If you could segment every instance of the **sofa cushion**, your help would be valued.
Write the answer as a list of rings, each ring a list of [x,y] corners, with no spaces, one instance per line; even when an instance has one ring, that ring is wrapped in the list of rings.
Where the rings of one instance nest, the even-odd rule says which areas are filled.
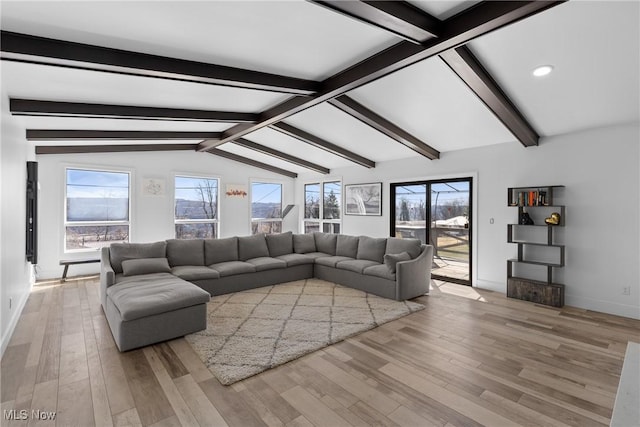
[[[287,254],[276,257],[278,259],[286,262],[287,267],[299,265],[312,264],[314,263],[314,258],[303,254],[292,253],[294,254]]]
[[[204,239],[205,265],[209,265],[229,261],[238,261],[238,237],[234,237],[219,239]]]
[[[107,295],[112,301],[118,310],[123,321],[128,321],[206,303],[210,300],[210,294],[197,286],[167,273],[163,275],[155,274],[137,276],[134,280],[130,280],[107,288]]]
[[[397,254],[384,254],[384,263],[392,274],[396,272],[396,263],[403,261],[408,261],[412,259],[408,252],[404,252]]]
[[[337,236],[336,249],[336,256],[344,256],[352,258],[356,258],[358,247],[359,238],[356,236],[351,236],[341,234]]]
[[[316,232],[313,233],[315,241],[316,249],[319,252],[323,252],[333,256],[337,254],[336,253],[337,235],[328,233]]]
[[[220,277],[224,277],[234,275],[236,274],[251,273],[255,272],[256,270],[255,266],[246,262],[238,261],[230,261],[226,262],[223,262],[210,265],[209,267],[217,271],[220,275]]]
[[[130,259],[122,261],[123,276],[130,276],[157,273],[170,273],[171,271],[167,258],[139,258],[137,259]]]
[[[331,257],[331,255],[321,252],[313,252],[309,253],[305,253],[304,255],[311,258],[315,260],[319,258],[326,257]]]
[[[129,259],[148,258],[166,258],[166,242],[162,241],[163,242],[145,243],[112,243],[110,246],[110,258],[111,264],[115,273],[122,273],[122,261]]]
[[[315,239],[313,234],[293,234],[293,247],[295,253],[305,253],[316,252],[316,248]]]
[[[353,260],[341,261],[336,264],[336,268],[344,270],[347,270],[362,274],[365,268],[373,266],[380,265],[380,264],[374,261],[368,260],[358,259],[360,260]]]
[[[167,246],[166,250],[169,263],[172,267],[177,266],[189,265],[198,266],[204,266],[205,261],[204,254],[204,244],[203,239],[187,239],[183,240],[179,239],[171,239],[167,241]]]
[[[249,259],[263,257],[269,257],[269,252],[264,233],[260,233],[252,236],[246,236],[238,237],[238,253],[240,261],[245,261]]]
[[[386,265],[382,264],[378,264],[376,265],[367,267],[363,270],[363,274],[366,275],[374,276],[393,281],[395,281],[396,277],[395,273],[392,273]]]
[[[260,258],[255,258],[247,260],[246,262],[254,266],[257,272],[261,271],[277,269],[283,269],[287,267],[286,261],[270,257],[258,257]]]
[[[335,268],[337,263],[342,261],[346,261],[353,260],[353,258],[341,256],[325,256],[327,257],[322,257],[316,258],[315,263],[319,265],[330,266],[328,267],[333,267]]]
[[[199,280],[218,279],[220,276],[219,272],[208,267],[204,266],[178,266],[171,268],[171,273],[176,276],[182,279],[189,281]]]
[[[386,238],[374,238],[366,236],[361,236],[359,240],[358,248],[357,253],[357,259],[362,259],[367,260],[374,261],[378,263],[383,263],[383,257],[385,253],[386,245],[387,245]]]
[[[415,239],[409,238],[405,239],[399,238],[391,237],[387,239],[387,243],[385,253],[388,254],[398,254],[402,252],[407,252],[411,257],[411,259],[417,258],[421,251],[421,242],[419,239]]]
[[[292,232],[284,232],[286,233],[274,234],[270,234],[266,235],[266,240],[268,248],[269,254],[271,257],[275,257],[287,254],[293,253],[293,241]]]

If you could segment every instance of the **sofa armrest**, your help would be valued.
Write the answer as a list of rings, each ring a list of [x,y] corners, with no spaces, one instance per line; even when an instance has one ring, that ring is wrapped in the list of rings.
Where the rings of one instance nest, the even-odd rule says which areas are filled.
[[[431,278],[431,271],[433,259],[433,246],[429,245],[422,245],[422,249],[420,254],[417,258],[407,261],[398,262],[396,266],[396,299],[400,301],[417,297],[429,293]]]
[[[100,280],[100,298],[102,306],[106,308],[106,294],[107,288],[115,284],[115,272],[111,264],[110,259],[110,252],[109,247],[103,247],[101,250],[101,257]]]

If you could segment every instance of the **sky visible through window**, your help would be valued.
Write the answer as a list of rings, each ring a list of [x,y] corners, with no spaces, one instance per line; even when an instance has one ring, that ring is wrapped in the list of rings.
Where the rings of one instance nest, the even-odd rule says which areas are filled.
[[[252,203],[281,203],[281,192],[282,184],[272,183],[253,182],[252,185]]]
[[[444,203],[456,201],[467,204],[469,195],[469,182],[448,182],[446,183],[435,183],[431,184],[432,196],[438,195],[438,199],[439,203]],[[418,203],[425,200],[426,196],[426,185],[408,185],[396,187],[396,200],[404,199],[411,203]]]
[[[175,199],[180,199],[194,201],[202,201],[202,189],[210,188],[213,190],[217,191],[217,180],[215,179],[201,178],[191,177],[175,176]]]
[[[99,171],[72,169],[67,169],[67,198],[102,198],[106,197],[123,198],[127,198],[129,190],[129,173]]]

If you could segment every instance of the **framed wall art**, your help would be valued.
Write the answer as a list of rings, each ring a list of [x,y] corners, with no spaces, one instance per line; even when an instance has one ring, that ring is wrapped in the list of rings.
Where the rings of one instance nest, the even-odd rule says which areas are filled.
[[[382,212],[382,182],[377,183],[353,184],[344,185],[344,203],[345,215],[381,216]]]

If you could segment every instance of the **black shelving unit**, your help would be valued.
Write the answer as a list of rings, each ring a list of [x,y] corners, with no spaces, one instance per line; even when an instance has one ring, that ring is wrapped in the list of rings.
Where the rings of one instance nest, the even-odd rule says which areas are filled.
[[[508,188],[508,205],[519,209],[517,218],[521,218],[525,212],[543,209],[550,213],[554,211],[560,213],[560,221],[558,225],[541,224],[529,225],[514,223],[507,225],[507,242],[516,244],[518,249],[517,258],[507,259],[507,296],[513,298],[559,307],[564,306],[564,285],[554,282],[554,270],[565,266],[565,246],[555,242],[554,236],[556,228],[565,226],[565,205],[554,205],[554,192],[565,187],[560,185],[540,186],[514,187]],[[546,268],[546,281],[542,281],[514,275],[514,265],[520,263]],[[527,246],[542,248],[552,248],[557,253],[555,262],[545,262],[526,259],[525,250]],[[531,241],[513,238],[518,227],[531,227],[535,228],[546,227],[546,241]]]

